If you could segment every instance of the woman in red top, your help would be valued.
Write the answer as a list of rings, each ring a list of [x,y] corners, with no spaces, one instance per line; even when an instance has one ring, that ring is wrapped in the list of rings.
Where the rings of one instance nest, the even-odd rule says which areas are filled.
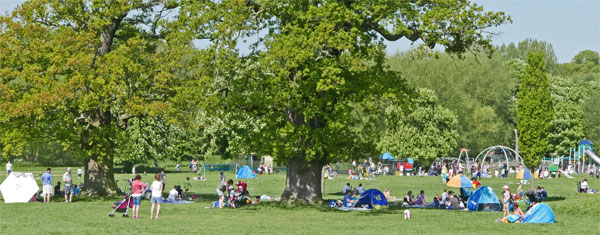
[[[141,177],[138,173],[138,175],[136,175],[134,180],[132,183],[132,188],[133,208],[133,218],[139,218],[139,209],[141,202],[142,193],[145,186],[145,184],[141,182]]]

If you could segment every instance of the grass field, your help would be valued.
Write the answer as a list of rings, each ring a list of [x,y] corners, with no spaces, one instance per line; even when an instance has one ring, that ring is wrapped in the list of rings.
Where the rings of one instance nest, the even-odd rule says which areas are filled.
[[[413,215],[413,220],[407,221],[403,219],[403,208],[394,205],[380,211],[344,212],[329,208],[325,205],[305,206],[293,206],[272,202],[235,209],[205,209],[217,199],[215,190],[218,183],[218,172],[207,172],[208,181],[192,181],[192,191],[199,197],[195,203],[179,205],[163,204],[159,221],[149,220],[150,202],[144,198],[141,207],[141,219],[122,218],[119,213],[114,219],[108,216],[112,203],[119,198],[76,198],[73,203],[65,203],[63,197],[56,197],[49,205],[39,202],[23,204],[8,204],[0,203],[0,234],[45,234],[49,233],[70,234],[96,234],[103,233],[114,234],[191,233],[208,234],[212,233],[231,234],[296,234],[300,233],[331,234],[395,234],[406,233],[429,234],[453,233],[472,234],[480,233],[489,234],[540,234],[544,233],[559,234],[600,234],[600,196],[575,193],[576,183],[584,177],[537,180],[535,184],[544,186],[548,192],[549,199],[547,203],[553,208],[557,224],[512,224],[494,223],[495,219],[502,216],[502,212],[481,212],[453,211],[434,209],[410,209]],[[339,192],[348,181],[354,186],[361,183],[367,188],[389,189],[392,195],[401,198],[409,189],[416,193],[421,190],[425,190],[428,202],[445,188],[439,177],[417,177],[383,176],[371,181],[363,180],[348,180],[341,177],[325,181],[324,199],[338,199],[342,197]],[[246,181],[251,195],[267,195],[278,198],[285,186],[285,174],[273,174]],[[491,186],[500,197],[501,185],[508,184],[513,192],[517,189],[513,175],[507,179],[483,179],[481,184]],[[188,172],[177,173],[167,172],[167,190],[175,184],[183,184],[186,176],[195,176]],[[16,171],[34,172],[37,178],[43,168],[16,169]],[[118,174],[119,186],[124,187],[124,180],[130,178],[131,174]],[[590,179],[590,188],[600,188],[600,179]],[[63,168],[53,168],[55,181],[60,178]],[[142,175],[142,181],[151,182],[152,174]],[[227,178],[235,178],[234,172],[226,172]],[[1,174],[0,181],[4,180],[5,175]]]

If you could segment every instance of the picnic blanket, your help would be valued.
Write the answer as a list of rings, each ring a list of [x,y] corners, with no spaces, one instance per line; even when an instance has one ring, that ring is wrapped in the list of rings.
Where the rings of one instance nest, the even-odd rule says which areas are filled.
[[[194,203],[194,201],[187,201],[183,200],[177,201],[171,201],[164,199],[166,200],[161,201],[165,204],[185,204]]]

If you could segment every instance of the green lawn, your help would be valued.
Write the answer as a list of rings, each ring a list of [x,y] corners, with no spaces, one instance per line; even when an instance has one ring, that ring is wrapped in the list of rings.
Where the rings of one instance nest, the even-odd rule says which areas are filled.
[[[85,234],[112,233],[164,233],[213,233],[240,234],[261,233],[271,234],[308,233],[328,234],[369,233],[416,233],[420,234],[465,233],[523,234],[527,233],[578,234],[600,233],[600,195],[589,195],[575,193],[576,183],[583,177],[540,180],[535,182],[547,188],[550,199],[547,203],[554,209],[557,224],[510,224],[494,223],[495,218],[501,217],[502,212],[482,212],[452,211],[432,209],[410,209],[414,219],[406,222],[403,218],[403,208],[395,206],[379,211],[355,212],[344,212],[322,206],[289,206],[278,203],[268,203],[236,209],[205,209],[217,198],[215,190],[218,179],[218,172],[208,172],[208,181],[192,181],[194,191],[199,197],[196,203],[181,205],[164,204],[158,221],[149,220],[150,201],[142,200],[141,219],[122,218],[119,213],[114,219],[108,216],[112,203],[116,198],[102,199],[76,198],[73,203],[65,204],[63,198],[55,198],[49,205],[38,202],[25,204],[8,204],[0,203],[0,233],[7,234],[80,233]],[[424,189],[429,202],[435,194],[440,194],[445,187],[438,177],[414,177],[384,176],[372,181],[362,180],[348,180],[341,177],[325,182],[325,199],[342,198],[339,192],[348,181],[355,187],[361,182],[366,188],[390,189],[392,195],[401,198],[409,189],[416,193]],[[282,193],[285,183],[285,174],[273,174],[246,181],[251,195],[267,195],[277,198]],[[484,179],[481,184],[493,187],[499,196],[501,185],[508,184],[512,191],[516,190],[515,179]],[[167,190],[175,184],[183,184],[186,176],[194,176],[187,172],[178,173],[167,172]],[[15,170],[35,172],[37,178],[42,168],[17,169]],[[130,174],[118,174],[119,185],[123,186],[123,180],[129,178]],[[592,179],[589,185],[593,188],[600,188],[600,180]],[[150,182],[152,174],[142,175],[142,181]],[[234,172],[226,172],[227,178],[234,178]],[[54,172],[55,180],[61,178],[61,173]],[[6,178],[3,173],[0,180]],[[56,171],[64,169],[54,168]]]

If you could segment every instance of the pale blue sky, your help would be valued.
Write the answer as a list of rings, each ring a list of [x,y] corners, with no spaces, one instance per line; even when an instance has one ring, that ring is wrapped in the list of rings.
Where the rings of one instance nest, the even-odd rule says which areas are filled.
[[[568,62],[580,51],[588,49],[600,52],[600,0],[474,0],[478,4],[483,6],[485,10],[503,11],[512,17],[513,23],[494,28],[489,31],[500,33],[492,42],[499,45],[505,43],[518,42],[526,38],[531,38],[546,41],[552,44],[560,63]],[[390,42],[387,49],[389,54],[405,50],[411,47],[410,42],[406,40],[400,40],[396,42]],[[0,0],[0,13],[10,11],[25,0]]]

